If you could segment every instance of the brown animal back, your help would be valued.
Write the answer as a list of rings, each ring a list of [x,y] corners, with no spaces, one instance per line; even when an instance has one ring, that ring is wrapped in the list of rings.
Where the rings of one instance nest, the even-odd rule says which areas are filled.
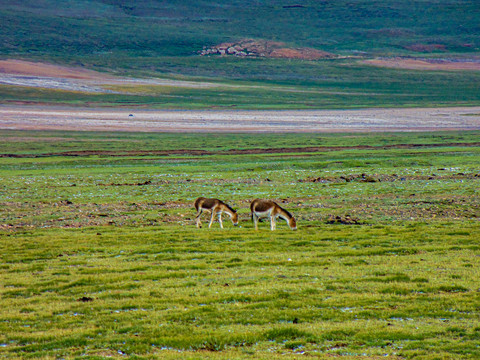
[[[275,206],[276,204],[275,202],[268,200],[264,200],[256,199],[252,202],[251,207],[252,212],[253,210],[259,212],[264,212]]]
[[[194,205],[196,210],[198,211],[199,208],[202,202],[205,198],[204,197],[200,197],[196,199]]]
[[[204,198],[202,204],[200,205],[204,208],[209,209],[213,208],[216,205],[223,202],[219,201],[221,200],[210,198]]]
[[[250,209],[252,213],[254,210],[255,203],[260,199],[254,199],[250,204]]]

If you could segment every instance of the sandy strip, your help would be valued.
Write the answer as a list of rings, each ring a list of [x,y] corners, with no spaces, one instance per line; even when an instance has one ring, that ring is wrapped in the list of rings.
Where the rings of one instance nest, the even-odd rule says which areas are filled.
[[[373,59],[360,61],[360,63],[370,65],[381,67],[404,69],[438,71],[454,71],[459,70],[480,71],[480,62],[478,59],[474,59],[462,61],[455,61],[444,59],[420,59],[398,58],[392,58],[390,59]]]
[[[338,110],[260,111],[226,110],[138,110],[76,108],[22,105],[16,106],[0,106],[0,129],[35,130],[113,131],[146,132],[319,132],[363,132],[408,131],[459,130],[480,130],[480,107],[389,109]]]
[[[156,78],[152,78],[146,79],[121,77],[95,71],[79,67],[70,67],[53,64],[10,59],[8,60],[0,60],[0,84],[12,85],[72,91],[78,91],[90,93],[117,93],[104,88],[103,85],[141,85],[166,86],[192,88],[212,88],[222,86],[230,86],[216,83]]]

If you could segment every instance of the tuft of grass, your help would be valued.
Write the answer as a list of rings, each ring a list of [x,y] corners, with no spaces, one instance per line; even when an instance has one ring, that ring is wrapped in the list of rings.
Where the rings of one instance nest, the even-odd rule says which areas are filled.
[[[302,338],[312,338],[313,336],[312,334],[302,330],[292,327],[280,327],[282,328],[277,328],[266,331],[263,335],[267,340],[279,342],[284,342],[290,340],[294,340]]]

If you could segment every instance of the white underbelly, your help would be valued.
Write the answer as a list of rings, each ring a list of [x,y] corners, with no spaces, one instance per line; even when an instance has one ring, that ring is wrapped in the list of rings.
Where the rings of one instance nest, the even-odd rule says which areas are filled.
[[[211,213],[212,211],[212,209],[210,208],[206,209],[208,208],[202,208],[202,211],[207,211],[205,212]],[[219,210],[215,213],[219,214],[223,214],[225,212],[221,210]]]
[[[271,216],[272,210],[266,210],[268,211],[261,212],[255,211],[255,215],[260,218],[269,217]]]

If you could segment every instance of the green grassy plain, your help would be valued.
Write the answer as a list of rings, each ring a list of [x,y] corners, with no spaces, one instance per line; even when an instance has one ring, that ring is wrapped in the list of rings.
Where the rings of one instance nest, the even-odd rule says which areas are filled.
[[[338,357],[342,359],[477,359],[480,355],[480,301],[478,284],[480,259],[479,132],[447,132],[404,134],[338,134],[232,135],[91,133],[1,131],[0,156],[0,358],[99,359],[107,357],[141,359],[166,358],[317,358]],[[225,221],[225,229],[194,226],[193,202],[198,195],[223,198],[239,211],[240,227]],[[296,216],[299,230],[291,232],[284,222],[277,225],[277,232],[270,232],[268,223],[260,223],[259,231],[254,230],[248,214],[248,202],[256,197],[273,198]],[[266,149],[293,148],[283,153],[260,151]],[[318,146],[319,150],[301,151],[305,146]]]

